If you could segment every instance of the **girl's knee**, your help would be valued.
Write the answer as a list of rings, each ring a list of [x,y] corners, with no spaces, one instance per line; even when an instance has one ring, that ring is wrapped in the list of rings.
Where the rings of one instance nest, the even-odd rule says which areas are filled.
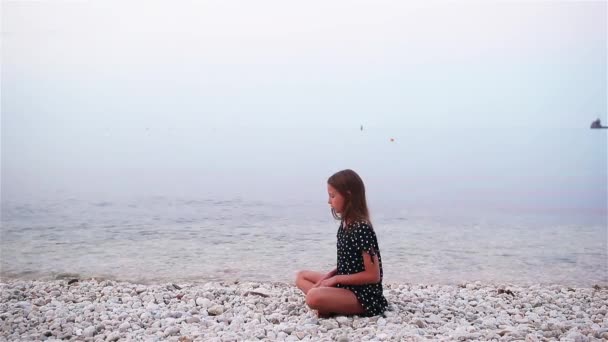
[[[306,295],[306,304],[312,309],[318,309],[322,304],[322,297],[320,292],[318,288],[312,288],[314,289],[310,289]]]
[[[298,271],[295,278],[296,284],[300,281],[304,279],[304,271]]]

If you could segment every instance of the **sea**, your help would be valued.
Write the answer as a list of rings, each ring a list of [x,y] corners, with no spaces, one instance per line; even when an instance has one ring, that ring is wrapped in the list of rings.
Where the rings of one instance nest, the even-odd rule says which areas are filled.
[[[240,198],[224,199],[151,196],[108,201],[87,200],[79,198],[57,198],[33,201],[3,199],[0,238],[0,277],[2,281],[18,279],[41,280],[80,278],[110,279],[140,283],[230,281],[292,282],[298,270],[330,271],[336,264],[336,235],[339,224],[331,215],[327,203],[302,202],[278,203]],[[560,211],[487,211],[413,210],[402,208],[398,210],[371,210],[373,225],[377,235],[383,260],[384,282],[454,284],[476,281],[500,284],[555,284],[584,287],[608,284],[607,219],[605,213],[564,213]]]

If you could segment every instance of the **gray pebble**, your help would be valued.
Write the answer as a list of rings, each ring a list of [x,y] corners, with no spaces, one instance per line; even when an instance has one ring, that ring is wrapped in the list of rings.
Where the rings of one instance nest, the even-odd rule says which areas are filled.
[[[170,326],[164,330],[164,335],[165,337],[177,334],[180,332],[180,328],[176,326]]]
[[[83,330],[83,336],[88,337],[93,337],[95,335],[96,329],[94,326],[89,326]]]
[[[120,339],[120,334],[117,332],[113,332],[109,334],[106,339],[108,341],[118,341],[116,340]]]
[[[337,340],[337,342],[347,342],[349,341],[348,336],[344,335],[340,336]]]
[[[186,320],[186,322],[190,324],[195,323],[200,323],[200,318],[196,317],[192,316],[194,317],[188,317]]]

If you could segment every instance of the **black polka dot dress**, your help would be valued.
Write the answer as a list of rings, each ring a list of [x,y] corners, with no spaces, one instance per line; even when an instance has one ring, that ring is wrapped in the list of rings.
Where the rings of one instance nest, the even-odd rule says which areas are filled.
[[[348,224],[348,228],[344,228],[344,223],[341,224],[337,235],[337,275],[346,275],[358,273],[365,270],[362,252],[368,252],[372,257],[377,254],[380,271],[381,280],[383,274],[382,261],[376,235],[371,225],[363,221],[356,221]],[[383,294],[382,279],[379,283],[362,285],[346,285],[338,284],[336,287],[348,289],[353,292],[366,312],[363,316],[372,316],[382,314],[385,310],[388,304]]]

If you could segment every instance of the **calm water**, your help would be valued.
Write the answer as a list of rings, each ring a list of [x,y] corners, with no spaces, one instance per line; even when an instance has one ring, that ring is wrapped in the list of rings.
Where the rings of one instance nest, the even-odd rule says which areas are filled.
[[[235,199],[228,201],[178,199],[158,197],[116,201],[88,201],[73,199],[21,203],[8,200],[2,202],[1,259],[1,278],[50,279],[66,274],[77,274],[82,277],[103,277],[140,282],[234,279],[264,281],[291,281],[298,269],[329,269],[335,265],[335,237],[338,224],[331,217],[324,203],[289,205]],[[374,212],[373,218],[384,261],[385,281],[451,283],[475,280],[521,284],[532,283],[555,283],[585,286],[608,283],[607,231],[605,214],[582,215],[497,213],[493,214],[407,211]]]

